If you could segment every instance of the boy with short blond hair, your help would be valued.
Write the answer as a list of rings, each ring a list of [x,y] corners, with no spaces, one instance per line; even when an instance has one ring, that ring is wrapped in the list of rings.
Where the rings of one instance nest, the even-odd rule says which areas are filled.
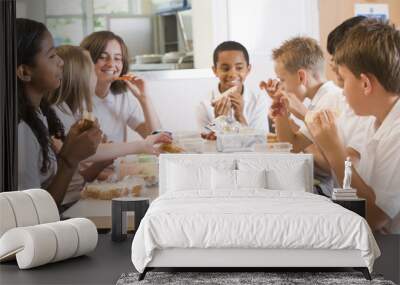
[[[345,104],[345,100],[341,94],[341,89],[335,85],[332,81],[326,81],[324,74],[324,59],[322,50],[316,40],[308,37],[295,37],[284,42],[280,47],[273,50],[272,57],[275,63],[275,71],[280,82],[272,88],[268,86],[271,80],[267,83],[263,83],[269,94],[273,99],[273,107],[276,102],[274,98],[283,96],[288,103],[289,110],[294,116],[300,120],[299,129],[293,128],[293,123],[289,116],[275,119],[276,129],[279,141],[287,141],[292,143],[294,152],[306,151],[313,154],[316,165],[315,177],[320,183],[314,188],[315,193],[330,196],[334,186],[333,180],[331,178],[329,165],[316,146],[307,142],[311,141],[311,137],[303,121],[308,111],[325,109],[342,110]],[[303,103],[307,97],[311,101],[307,108]],[[272,118],[277,116],[273,113],[275,108],[272,108]]]
[[[263,84],[272,98],[276,95],[284,97],[288,104],[289,110],[297,118],[304,121],[306,113],[310,110],[332,109],[339,112],[344,108],[345,102],[341,94],[342,90],[331,81],[326,81],[324,74],[324,59],[322,50],[316,40],[308,37],[296,37],[286,41],[278,48],[273,50],[272,57],[275,63],[275,71],[279,79],[279,85],[275,86],[275,90],[268,89],[268,83]],[[289,120],[285,121],[279,120],[276,124],[278,139],[282,141],[288,141],[292,143],[295,152],[303,151],[309,144],[308,142],[311,138],[304,124],[300,128],[298,132],[293,132]],[[302,102],[307,98],[311,100],[310,104],[307,108]]]
[[[275,62],[281,62],[286,70],[291,73],[295,73],[302,69],[310,70],[314,73],[313,76],[317,78],[321,77],[324,71],[324,60],[323,53],[321,49],[316,40],[308,37],[296,37],[291,39],[284,42],[279,48],[273,49],[272,53],[272,57]]]

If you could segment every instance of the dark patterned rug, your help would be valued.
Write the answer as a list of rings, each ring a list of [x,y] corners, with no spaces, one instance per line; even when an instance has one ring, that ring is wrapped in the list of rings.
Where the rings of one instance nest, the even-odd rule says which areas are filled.
[[[138,284],[142,285],[149,284],[155,284],[159,285],[168,284],[176,285],[197,284],[230,285],[234,284],[241,285],[248,284],[295,285],[300,284],[349,285],[367,284],[386,285],[395,285],[395,283],[383,279],[383,277],[378,275],[372,275],[373,281],[366,280],[360,272],[148,272],[144,280],[138,281],[139,273],[132,273],[122,274],[116,284],[119,285],[131,285]]]

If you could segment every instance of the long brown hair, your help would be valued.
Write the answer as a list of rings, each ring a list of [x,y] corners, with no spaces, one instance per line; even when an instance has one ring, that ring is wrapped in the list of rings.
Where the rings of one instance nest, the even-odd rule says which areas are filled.
[[[64,65],[62,83],[58,89],[50,95],[49,99],[50,103],[59,106],[63,103],[67,103],[73,114],[79,113],[82,114],[84,110],[92,111],[92,97],[94,90],[91,90],[90,85],[91,76],[94,71],[93,67],[93,63],[88,52],[79,46],[64,45],[56,48],[57,55],[63,59]]]
[[[120,44],[122,52],[122,58],[123,66],[120,74],[127,74],[129,67],[129,60],[128,51],[127,47],[122,38],[112,32],[108,31],[98,31],[100,32],[95,32],[84,38],[80,45],[83,48],[89,51],[92,59],[95,64],[101,55],[105,50],[107,45],[110,41],[115,40]],[[127,87],[123,81],[114,81],[110,88],[113,94],[119,94],[127,91]]]
[[[24,92],[24,83],[17,77],[18,111],[18,121],[24,121],[31,129],[38,141],[41,149],[42,157],[42,165],[40,170],[42,173],[46,173],[50,166],[49,147],[50,149],[50,136],[54,135],[57,137],[62,139],[64,136],[64,130],[62,124],[50,106],[46,98],[42,98],[40,105],[40,109],[47,119],[48,129],[39,117],[36,109]],[[40,50],[40,46],[45,34],[49,32],[43,23],[28,19],[19,18],[16,20],[17,48],[17,66],[24,65],[35,66],[35,59]]]

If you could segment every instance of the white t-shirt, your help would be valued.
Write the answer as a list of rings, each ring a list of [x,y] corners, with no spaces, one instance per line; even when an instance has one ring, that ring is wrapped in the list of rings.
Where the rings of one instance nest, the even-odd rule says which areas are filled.
[[[400,163],[400,99],[393,107],[378,129],[375,128],[375,120],[370,120],[369,126],[365,129],[366,137],[366,141],[363,148],[360,162],[357,168],[358,172],[365,182],[374,190],[376,197],[376,205],[386,213],[392,220],[390,227],[391,232],[400,234],[400,174],[399,176]]]
[[[243,114],[247,122],[249,127],[267,132],[269,132],[268,115],[268,108],[266,95],[257,94],[250,90],[246,87],[244,87],[243,97],[244,101],[244,107]],[[211,104],[215,97],[221,94],[217,85],[210,93],[209,99],[202,101],[197,108],[197,117],[198,125],[201,131],[208,124],[214,120],[214,109]]]
[[[127,139],[127,126],[134,130],[142,123],[144,122],[144,116],[143,111],[137,99],[129,92],[114,95],[110,91],[105,98],[100,98],[97,96],[93,96],[93,112],[95,116],[99,121],[100,126],[104,134],[106,134],[108,140],[115,142],[125,142]]]
[[[82,117],[79,113],[73,114],[71,110],[67,104],[64,102],[57,106],[52,106],[53,110],[55,111],[57,116],[63,124],[66,136],[72,125]],[[72,178],[65,195],[62,204],[70,203],[76,201],[80,199],[80,191],[83,189],[85,182],[84,178],[79,173],[79,169],[77,169]]]
[[[328,109],[333,111],[337,111],[341,113],[344,107],[343,95],[342,94],[342,89],[340,88],[331,81],[327,81],[320,87],[308,106],[307,107],[308,110],[317,111]],[[305,135],[308,139],[312,140],[311,134],[309,132],[306,126],[302,125],[299,131]]]
[[[308,107],[309,110],[321,110],[328,109],[338,113],[339,115],[336,122],[339,134],[344,146],[352,148],[361,154],[362,147],[365,143],[365,130],[368,125],[369,127],[370,121],[374,118],[365,116],[357,116],[348,104],[343,93],[343,90],[331,81],[329,81],[322,85]],[[306,137],[312,141],[312,136],[305,125],[300,128],[300,130]]]
[[[22,121],[18,123],[18,189],[23,190],[33,188],[38,188],[47,189],[52,179],[57,171],[57,159],[50,146],[48,151],[50,163],[49,169],[44,173],[41,172],[43,158],[40,144],[32,130],[26,122]],[[47,119],[40,111],[37,115],[48,129]]]
[[[53,105],[52,108],[55,112],[58,118],[59,118],[62,123],[64,127],[65,135],[68,133],[72,125],[82,117],[79,113],[73,114],[69,106],[64,102],[57,106]]]
[[[347,103],[344,94],[343,96],[344,106],[342,110],[340,115],[336,121],[339,134],[342,140],[345,147],[350,147],[352,148],[362,155],[361,152],[365,144],[366,140],[366,134],[365,129],[370,125],[371,121],[375,121],[374,117],[368,116],[357,116],[352,109]]]

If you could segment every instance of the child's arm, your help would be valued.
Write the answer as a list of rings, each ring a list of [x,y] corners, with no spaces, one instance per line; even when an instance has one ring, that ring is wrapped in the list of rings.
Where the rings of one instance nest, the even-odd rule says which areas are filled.
[[[124,76],[124,81],[128,88],[132,93],[138,100],[142,108],[144,117],[144,122],[138,125],[135,130],[144,138],[149,135],[154,131],[161,129],[161,124],[156,111],[149,96],[147,96],[145,89],[145,84],[144,80],[132,74],[128,74],[127,76]]]
[[[307,125],[315,141],[322,150],[335,174],[338,181],[343,181],[344,175],[344,162],[346,159],[347,153],[345,148],[339,138],[336,127],[334,114],[329,111],[321,111],[316,114],[312,120]],[[367,185],[357,172],[353,166],[352,177],[352,185],[357,191],[358,196],[366,199],[367,203],[367,220],[373,230],[381,230],[390,220],[389,216],[376,205],[376,196],[373,189]]]
[[[137,132],[144,138],[149,135],[154,131],[162,129],[161,128],[161,124],[159,118],[155,109],[149,97],[146,96],[140,100],[139,101],[143,111],[144,118],[144,122],[138,125],[135,130]]]
[[[308,110],[304,104],[299,100],[295,94],[291,93],[285,93],[285,97],[286,97],[289,103],[288,107],[290,112],[297,118],[303,121],[304,121],[306,114]]]
[[[138,154],[142,153],[151,154],[158,154],[158,149],[154,147],[155,144],[164,143],[171,143],[172,139],[168,134],[164,133],[160,133],[153,135],[147,136],[146,139],[139,141],[135,141],[127,143],[106,143],[100,144],[98,148],[96,153],[85,160],[85,162],[95,162],[104,161],[131,154]]]
[[[94,126],[83,132],[80,131],[80,122],[76,122],[71,128],[59,153],[57,166],[58,166],[57,172],[52,179],[50,184],[47,188],[48,192],[51,194],[57,205],[61,205],[68,187],[80,161],[81,161],[95,152],[101,140],[101,132],[97,125]]]
[[[248,125],[248,123],[245,118],[243,113],[244,107],[244,103],[243,96],[239,93],[235,93],[229,96],[229,98],[234,112],[234,116],[237,121],[243,125]]]
[[[91,182],[96,179],[103,170],[107,167],[113,163],[113,160],[108,160],[106,161],[102,161],[93,163],[93,164],[86,168],[79,171],[80,175],[84,178],[85,182]]]
[[[288,103],[287,99],[283,97],[283,94],[274,96],[273,102],[271,106],[271,116],[274,118],[277,135],[279,141],[290,142],[293,146],[293,151],[298,152],[302,151],[306,148],[312,144],[312,142],[300,132],[294,132],[289,118]]]

